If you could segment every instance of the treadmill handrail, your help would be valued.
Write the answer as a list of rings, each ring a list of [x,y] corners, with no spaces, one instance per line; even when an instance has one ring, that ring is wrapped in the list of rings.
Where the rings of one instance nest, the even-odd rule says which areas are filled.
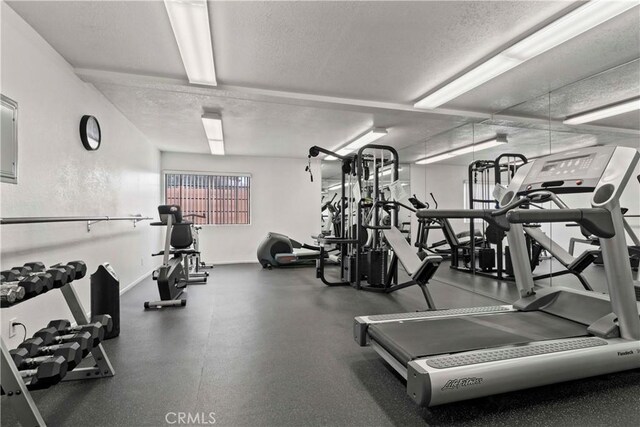
[[[534,222],[544,222],[548,223],[557,222],[576,222],[593,234],[599,237],[606,238],[610,238],[614,237],[615,233],[614,227],[610,211],[603,208],[583,208],[581,209],[554,209],[532,210],[514,210],[506,214],[507,219],[511,224]]]
[[[459,219],[482,219],[489,223],[494,225],[505,231],[510,230],[510,225],[505,216],[503,215],[494,216],[493,214],[494,210],[490,209],[419,209],[416,213],[416,218]]]

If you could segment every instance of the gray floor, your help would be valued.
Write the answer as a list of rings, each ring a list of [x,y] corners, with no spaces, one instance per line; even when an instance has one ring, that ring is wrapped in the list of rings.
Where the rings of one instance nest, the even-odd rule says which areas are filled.
[[[119,426],[166,425],[165,415],[170,412],[204,413],[205,420],[212,411],[217,425],[246,426],[360,425],[364,426],[403,425],[637,425],[640,421],[640,370],[611,375],[426,409],[416,407],[406,394],[403,383],[372,349],[358,347],[351,338],[351,328],[354,315],[400,312],[424,309],[418,289],[407,289],[392,295],[371,294],[347,288],[328,288],[315,279],[313,268],[264,271],[256,264],[216,267],[208,285],[190,287],[188,307],[154,312],[143,312],[142,302],[157,297],[156,285],[148,279],[122,297],[122,335],[104,344],[117,375],[109,379],[66,383],[33,394],[46,421],[52,426],[80,426],[103,425]],[[514,286],[451,271],[444,264],[430,286],[434,297],[440,308],[491,305],[515,299]],[[3,398],[2,425],[17,425]]]

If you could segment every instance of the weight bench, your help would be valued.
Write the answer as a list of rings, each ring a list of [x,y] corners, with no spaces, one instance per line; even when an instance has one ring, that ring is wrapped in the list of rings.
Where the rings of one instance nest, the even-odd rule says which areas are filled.
[[[394,286],[393,290],[404,288],[415,284],[419,286],[425,298],[430,309],[434,309],[435,305],[426,285],[436,272],[443,258],[437,255],[430,255],[426,256],[422,260],[414,251],[414,250],[404,237],[400,230],[395,227],[383,230],[383,234],[387,242],[393,251],[393,255],[391,261],[391,272],[393,269],[393,263],[400,262],[412,281]]]

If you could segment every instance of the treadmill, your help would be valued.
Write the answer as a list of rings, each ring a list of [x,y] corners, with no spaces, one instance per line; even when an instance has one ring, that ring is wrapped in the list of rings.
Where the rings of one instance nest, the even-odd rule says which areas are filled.
[[[492,217],[506,229],[517,284],[522,298],[511,305],[355,317],[354,337],[359,346],[369,345],[406,380],[407,393],[418,405],[431,406],[632,369],[640,368],[640,322],[619,199],[640,157],[636,148],[597,146],[568,151],[539,158],[522,166],[516,173],[501,200],[500,209],[481,213],[471,210],[420,210],[417,217],[436,217],[443,215],[474,218],[483,215]],[[575,222],[600,237],[609,295],[558,287],[535,290],[527,256],[523,225],[530,222]],[[528,209],[530,198],[537,191],[564,193],[593,192],[590,209]]]

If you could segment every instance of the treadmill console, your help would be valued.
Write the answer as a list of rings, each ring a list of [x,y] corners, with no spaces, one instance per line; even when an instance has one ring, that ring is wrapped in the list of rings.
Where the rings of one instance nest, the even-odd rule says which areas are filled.
[[[595,188],[604,172],[615,149],[613,146],[598,146],[572,150],[539,158],[535,160],[518,191],[519,195],[541,190],[550,191],[556,193],[573,193],[592,192]]]

